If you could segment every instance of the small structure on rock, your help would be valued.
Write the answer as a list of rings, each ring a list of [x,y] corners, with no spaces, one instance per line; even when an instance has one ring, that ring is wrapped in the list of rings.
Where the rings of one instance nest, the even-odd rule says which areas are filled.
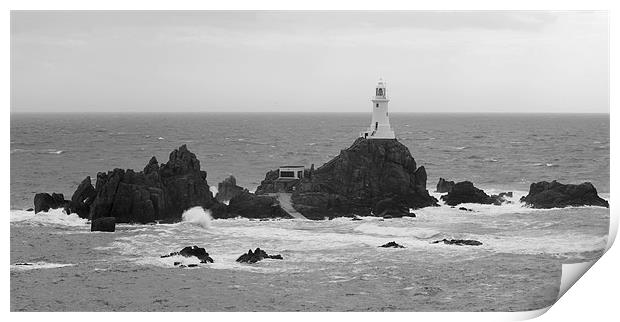
[[[305,167],[304,166],[294,165],[284,165],[286,166],[281,166],[278,171],[278,180],[291,180],[302,179],[304,176]]]

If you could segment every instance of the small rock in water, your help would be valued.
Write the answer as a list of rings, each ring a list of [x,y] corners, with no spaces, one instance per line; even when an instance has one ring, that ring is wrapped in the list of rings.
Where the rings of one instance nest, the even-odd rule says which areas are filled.
[[[162,255],[161,258],[164,258],[179,255],[185,257],[191,257],[193,256],[199,259],[201,263],[213,263],[214,261],[209,255],[204,248],[199,247],[194,245],[195,246],[189,247],[189,246],[182,249],[182,251],[169,253],[168,255]]]
[[[474,211],[471,209],[469,209],[464,207],[459,207],[458,209],[463,211],[467,211],[472,212]]]
[[[432,242],[434,244],[443,242],[443,243],[448,245],[452,245],[465,246],[463,245],[472,246],[477,246],[482,245],[482,243],[478,241],[474,240],[454,239],[450,240],[444,239]]]
[[[17,263],[13,265],[20,266],[30,266],[34,264],[23,262],[25,263]]]
[[[197,264],[189,264],[187,265],[188,269],[190,267],[196,267],[199,265]]]
[[[174,262],[174,266],[177,266],[181,264],[181,262]]]
[[[252,252],[251,248],[247,253],[242,255],[236,260],[237,262],[253,264],[264,259],[283,259],[281,255],[268,255],[265,251],[260,249],[261,248],[256,248],[254,252]]]
[[[29,212],[31,212],[35,210],[33,208],[29,208],[25,210]]]
[[[364,220],[356,216],[354,217],[350,220],[355,221],[359,221]]]
[[[405,248],[405,247],[401,245],[396,243],[395,241],[392,241],[378,247],[389,248]]]

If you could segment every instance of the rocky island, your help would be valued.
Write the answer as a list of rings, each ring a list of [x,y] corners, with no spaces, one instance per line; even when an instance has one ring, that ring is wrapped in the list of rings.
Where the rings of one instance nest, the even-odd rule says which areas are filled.
[[[426,171],[423,166],[418,167],[408,148],[395,139],[371,139],[358,138],[349,148],[342,150],[340,154],[316,170],[311,168],[303,179],[282,181],[278,179],[277,170],[269,171],[257,190],[256,194],[283,193],[290,193],[294,209],[309,219],[320,219],[344,216],[351,217],[355,215],[364,216],[381,216],[387,213],[399,217],[410,215],[409,210],[432,206],[437,206],[437,200],[429,194],[426,188]]]

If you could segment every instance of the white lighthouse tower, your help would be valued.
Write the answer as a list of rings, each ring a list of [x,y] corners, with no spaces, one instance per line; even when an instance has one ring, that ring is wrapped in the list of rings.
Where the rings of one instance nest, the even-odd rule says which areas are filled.
[[[372,118],[369,130],[361,133],[361,136],[368,139],[395,139],[395,135],[390,125],[388,111],[388,104],[389,100],[387,96],[387,91],[385,83],[382,78],[380,79],[375,90],[375,95],[372,99]]]

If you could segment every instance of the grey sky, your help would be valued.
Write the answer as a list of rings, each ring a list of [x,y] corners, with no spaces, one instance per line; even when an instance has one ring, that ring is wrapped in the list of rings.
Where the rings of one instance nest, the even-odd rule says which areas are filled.
[[[379,76],[387,80],[392,112],[609,112],[608,16],[603,12],[217,12],[104,12],[35,12],[19,11],[11,13],[11,111],[16,112],[91,111],[96,112],[135,111],[192,111],[367,112],[370,108],[370,99]]]

